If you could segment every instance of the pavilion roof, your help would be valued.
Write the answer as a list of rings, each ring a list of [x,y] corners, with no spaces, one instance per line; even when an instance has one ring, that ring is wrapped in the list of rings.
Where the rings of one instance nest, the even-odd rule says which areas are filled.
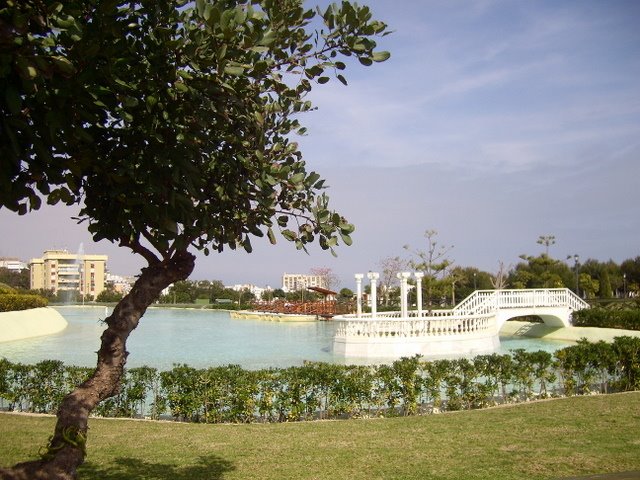
[[[307,289],[313,291],[317,292],[326,296],[331,295],[337,295],[337,292],[332,291],[321,287],[307,287]]]

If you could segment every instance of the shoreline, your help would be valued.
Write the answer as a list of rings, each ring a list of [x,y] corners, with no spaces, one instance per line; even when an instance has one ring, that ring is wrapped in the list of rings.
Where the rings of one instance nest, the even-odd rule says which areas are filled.
[[[278,313],[243,310],[231,311],[229,313],[232,319],[247,320],[257,320],[281,322],[314,322],[318,320],[317,315],[291,314],[284,314]]]
[[[42,307],[33,309],[0,313],[0,343],[54,334],[63,330],[67,327],[68,323],[61,314],[51,307]]]
[[[625,336],[640,337],[640,331],[592,327],[552,327],[542,323],[537,323],[517,321],[507,321],[499,332],[501,336],[515,336],[535,338],[543,338],[549,340],[558,340],[576,342],[585,337],[589,342],[597,342],[602,340],[608,342],[612,342],[615,337]]]

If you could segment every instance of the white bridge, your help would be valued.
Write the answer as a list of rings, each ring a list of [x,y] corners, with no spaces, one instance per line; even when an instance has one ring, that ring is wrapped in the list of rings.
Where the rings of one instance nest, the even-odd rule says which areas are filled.
[[[368,275],[372,282],[372,313],[361,312],[361,276],[356,278],[358,285],[358,314],[333,317],[337,324],[333,347],[335,353],[346,357],[397,358],[419,354],[429,357],[475,355],[495,351],[499,346],[499,331],[506,321],[515,317],[537,315],[549,326],[571,327],[571,313],[590,306],[568,289],[477,290],[450,310],[422,311],[420,275],[417,282],[418,308],[410,311],[407,307],[407,274],[403,274],[401,290],[401,312],[376,312],[375,279]]]

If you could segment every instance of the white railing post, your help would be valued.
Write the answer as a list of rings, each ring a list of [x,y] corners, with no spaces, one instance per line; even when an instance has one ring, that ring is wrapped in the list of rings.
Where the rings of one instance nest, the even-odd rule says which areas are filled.
[[[377,279],[379,278],[379,274],[376,272],[368,272],[367,276],[370,281],[371,295],[371,318],[376,318],[377,314]]]
[[[420,319],[423,313],[422,294],[422,279],[425,273],[421,272],[415,272],[414,275],[416,279],[417,306],[418,316]]]
[[[362,316],[362,280],[364,276],[363,274],[355,274],[356,285],[357,303],[356,317],[359,318]]]

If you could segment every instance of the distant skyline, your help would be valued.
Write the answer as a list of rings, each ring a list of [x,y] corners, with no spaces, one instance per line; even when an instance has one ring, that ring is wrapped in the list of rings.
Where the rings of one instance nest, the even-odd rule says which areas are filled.
[[[234,252],[199,256],[192,279],[219,279],[228,284],[245,283],[278,287],[282,273],[307,273],[312,267],[328,267],[341,277],[342,286],[353,288],[353,273],[377,270],[382,257],[409,255],[402,245],[425,249],[424,230],[437,229],[439,243],[454,246],[449,255],[458,264],[495,272],[500,261],[515,266],[521,254],[537,255],[545,250],[535,242],[540,235],[554,235],[557,243],[550,247],[550,255],[560,260],[577,253],[583,261],[590,258],[620,262],[640,255],[640,188],[640,1],[403,1],[401,7],[394,2],[377,0],[360,2],[370,5],[375,17],[388,23],[394,33],[380,40],[380,49],[391,51],[391,60],[368,68],[352,62],[347,71],[348,88],[335,81],[317,88],[310,98],[319,109],[300,118],[310,133],[298,139],[310,170],[316,170],[326,178],[333,207],[356,225],[353,246],[337,248],[337,259],[315,247],[308,256],[281,239],[275,248],[262,238],[254,241],[254,253]],[[70,219],[78,210],[49,206],[23,217],[0,209],[0,256],[16,256],[26,261],[53,247],[77,251],[82,243],[85,252],[109,254],[109,269],[116,274],[136,274],[144,263],[129,252],[103,241],[94,245],[85,228]]]

